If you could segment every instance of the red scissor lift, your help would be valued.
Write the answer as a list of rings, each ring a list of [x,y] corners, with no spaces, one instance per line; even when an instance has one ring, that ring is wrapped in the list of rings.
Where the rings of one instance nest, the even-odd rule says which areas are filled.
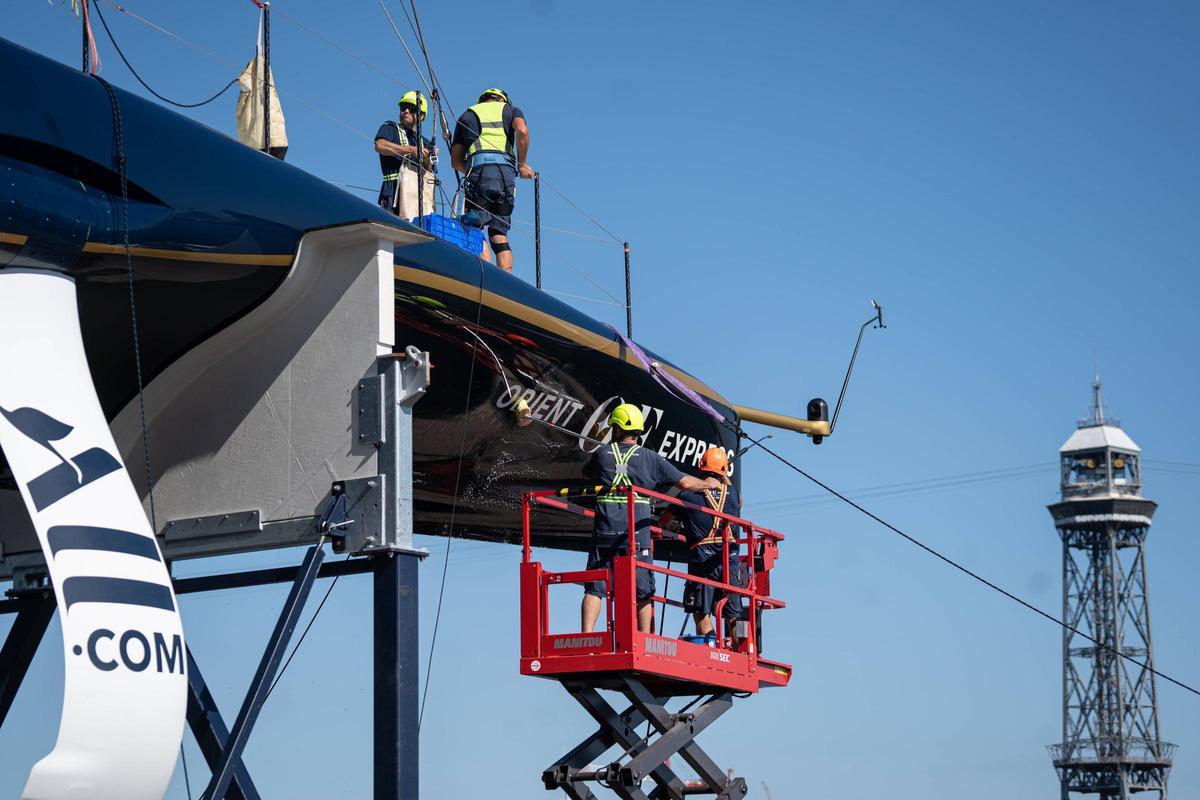
[[[698,745],[694,738],[731,707],[734,697],[755,693],[761,688],[787,685],[792,666],[762,657],[762,614],[785,606],[770,595],[770,576],[783,535],[739,518],[681,502],[676,498],[638,487],[626,487],[630,537],[628,553],[637,553],[633,535],[635,496],[701,511],[729,522],[722,563],[728,564],[730,548],[749,574],[746,587],[702,579],[656,564],[638,562],[630,555],[615,557],[612,569],[549,572],[531,557],[531,522],[535,508],[590,517],[594,514],[571,499],[607,491],[603,486],[585,490],[534,491],[523,495],[523,559],[521,567],[521,674],[558,680],[600,726],[598,730],[542,772],[546,790],[561,789],[574,800],[595,800],[589,781],[605,787],[626,800],[681,800],[685,796],[711,795],[723,800],[740,800],[748,791],[744,779],[727,776]],[[663,576],[660,586],[672,578],[709,584],[726,592],[723,602],[739,598],[744,605],[736,631],[724,630],[720,607],[715,615],[717,647],[637,631],[634,569],[649,569]],[[593,633],[549,631],[550,587],[603,581],[606,627]],[[684,781],[670,768],[669,759],[677,753],[699,775],[699,781]],[[599,693],[601,689],[622,693],[630,704],[620,712]],[[602,768],[590,766],[614,745],[624,750],[616,759]],[[677,697],[695,697],[675,713],[668,710],[667,704]],[[662,595],[653,597],[656,608],[683,605]],[[682,539],[674,534],[652,527],[652,535],[660,539]],[[654,783],[648,794],[643,787],[647,781]]]

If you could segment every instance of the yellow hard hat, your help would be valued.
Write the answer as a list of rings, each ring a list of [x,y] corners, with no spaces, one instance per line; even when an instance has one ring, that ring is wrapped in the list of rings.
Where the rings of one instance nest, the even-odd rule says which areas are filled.
[[[644,430],[644,418],[642,412],[637,406],[627,403],[622,403],[615,408],[609,418],[609,424],[628,432],[640,432]]]
[[[417,108],[419,99],[419,110],[422,117],[426,116],[427,112],[427,102],[424,95],[420,95],[415,91],[409,91],[402,96],[398,102],[399,106],[409,105]]]
[[[493,87],[484,90],[480,95],[478,102],[484,102],[486,97],[490,95],[501,97],[505,103],[511,103],[508,94],[502,89]]]

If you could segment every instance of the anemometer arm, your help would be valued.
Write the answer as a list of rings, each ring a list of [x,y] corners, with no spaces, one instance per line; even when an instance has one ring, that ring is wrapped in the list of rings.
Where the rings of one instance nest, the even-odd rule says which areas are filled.
[[[865,331],[870,326],[880,329],[885,328],[882,306],[872,299],[871,304],[875,314],[861,325],[834,411],[831,421],[828,415],[828,405],[821,397],[810,400],[807,407],[807,420],[799,418],[739,405],[732,406],[741,420],[797,432],[812,437],[814,444],[820,444],[824,437],[832,434],[842,406]]]

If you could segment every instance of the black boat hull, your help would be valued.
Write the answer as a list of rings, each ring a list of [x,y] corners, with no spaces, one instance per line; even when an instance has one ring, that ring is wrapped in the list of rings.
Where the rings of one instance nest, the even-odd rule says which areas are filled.
[[[0,73],[30,76],[0,99],[0,269],[54,270],[74,278],[87,356],[104,413],[112,422],[137,399],[123,226],[126,208],[144,381],[149,392],[173,364],[266,304],[295,269],[302,238],[311,232],[372,223],[424,243],[395,248],[395,346],[429,350],[434,366],[432,387],[414,409],[415,530],[512,542],[519,539],[519,497],[527,489],[583,485],[582,468],[596,445],[587,438],[608,441],[607,412],[620,401],[643,406],[649,427],[642,442],[693,473],[706,444],[737,449],[736,414],[716,393],[657,355],[650,356],[702,395],[727,419],[721,425],[656,380],[603,324],[519,280],[290,165],[244,147],[236,141],[120,90],[115,90],[123,133],[118,147],[109,95],[100,82],[0,39]],[[538,537],[542,544],[573,549],[586,547],[586,529],[545,525]],[[520,399],[529,405],[534,424],[519,428],[513,408]],[[121,198],[118,154],[128,163],[128,204]],[[0,494],[15,493],[1,457]],[[156,453],[151,439],[152,457],[170,465],[172,453]]]

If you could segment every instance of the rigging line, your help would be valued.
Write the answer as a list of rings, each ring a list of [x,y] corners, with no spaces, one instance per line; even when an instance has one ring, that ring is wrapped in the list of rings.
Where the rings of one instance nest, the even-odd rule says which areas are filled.
[[[196,103],[181,103],[166,97],[153,89],[139,74],[133,67],[121,49],[105,20],[99,4],[97,3],[94,8],[110,41],[121,59],[130,72],[141,85],[155,97],[171,105],[182,108],[196,108],[213,102],[237,82],[238,78],[234,77],[218,92],[207,99]]]
[[[1004,477],[1011,473],[1022,473],[1043,470],[1057,465],[1053,461],[989,471],[971,472],[933,478],[863,487],[847,492],[853,494],[911,487],[916,488],[924,484],[940,483],[971,478],[985,478]],[[746,504],[761,507],[786,503],[794,501],[827,496],[824,492],[797,497],[781,498]]]
[[[182,762],[186,793],[187,793],[188,800],[192,800],[193,795],[190,786],[190,780],[184,746],[181,740],[180,749],[180,753]]]
[[[602,299],[589,297],[556,290],[547,289],[543,288],[543,291],[554,295],[566,297],[589,302],[597,303],[620,308],[625,308],[624,304]]]
[[[992,582],[913,537],[837,491],[782,456],[761,442],[759,447],[780,462],[829,493],[934,557],[1049,621],[1158,677],[1199,696],[1200,690],[1157,670],[1148,663],[1139,661],[1131,656],[1096,639],[1081,630],[1043,610]]]
[[[378,0],[381,9],[385,15],[395,35],[402,45],[426,91],[427,95],[431,95],[432,91],[429,84],[416,61],[411,51],[387,9],[384,0]]]
[[[623,308],[625,307],[625,303],[611,293],[607,289],[569,261],[556,251],[548,247],[543,243],[543,249],[549,254],[557,259],[586,280],[611,299],[616,304]],[[531,233],[522,232],[523,235],[532,241],[533,237]]]
[[[580,233],[572,230],[554,227],[553,226],[541,225],[541,230],[546,231],[551,231],[574,236],[578,238],[600,242],[606,244],[611,243],[609,239]],[[513,223],[529,227],[535,227],[534,224],[523,220],[513,220]]]
[[[116,10],[184,44],[236,69],[238,65],[234,62],[185,39],[171,31],[131,11],[113,0],[104,0]]]
[[[435,654],[452,545],[462,472],[463,458],[467,428],[467,416],[470,409],[471,391],[473,385],[477,347],[473,342],[465,398],[453,497],[446,540],[446,546],[430,647],[425,674],[425,681],[419,708],[417,731],[421,729],[427,698],[432,676],[432,666]],[[479,259],[479,293],[477,298],[475,328],[480,325],[484,294],[485,272],[485,262]]]
[[[413,28],[417,37],[419,47],[422,52],[430,79],[434,86],[438,88],[440,96],[444,94],[441,90],[440,84],[433,69],[427,46],[423,34],[423,30],[420,23],[419,16],[415,4],[415,0],[408,0],[413,12],[413,19],[409,21],[410,27]],[[404,0],[400,0],[400,5],[407,19],[408,15],[404,7]],[[452,108],[450,113],[454,114]],[[448,102],[446,107],[449,108]]]
[[[341,575],[335,575],[321,601],[292,650],[269,689],[263,700],[264,704],[281,680],[288,667],[297,653],[324,606],[331,594]],[[323,534],[317,546],[323,546],[325,538]],[[349,553],[345,560],[349,560]]]
[[[1186,467],[1200,469],[1200,464],[1194,463],[1173,461],[1158,459],[1142,459],[1143,463],[1154,465],[1154,464],[1175,466],[1180,467]]]
[[[1016,479],[1027,479],[1031,477],[1039,477],[1035,471],[1004,476],[993,479],[979,478],[962,481],[900,489],[895,489],[873,492],[847,494],[859,501],[898,498],[906,499],[913,496],[930,493],[938,493],[988,483]],[[834,502],[836,498],[820,494],[807,496],[804,500],[799,500],[793,505],[778,506],[756,512],[762,514],[768,514],[780,517],[791,517],[812,507]]]
[[[119,175],[122,204],[122,238],[127,264],[127,277],[133,351],[137,388],[147,492],[152,533],[157,533],[156,513],[153,486],[153,478],[144,399],[144,386],[138,321],[135,294],[135,277],[129,233],[129,210],[127,161],[123,141],[122,121],[118,99],[115,90],[109,82],[98,75],[93,75],[103,86],[108,96],[113,117],[113,134],[117,169]]]
[[[413,13],[413,19],[409,21],[418,39],[418,44],[424,56],[431,81],[441,92],[447,109],[454,115],[453,109],[444,98],[444,93],[432,65],[416,6],[414,0],[408,0]],[[623,246],[626,242],[619,238],[593,216],[568,197],[559,189],[546,179],[542,178],[543,182],[569,204],[606,234],[615,242]],[[400,0],[402,11],[404,8],[404,0]],[[379,0],[382,6],[383,0]]]
[[[273,6],[272,13],[285,19],[328,45],[341,53],[374,71],[396,84],[403,87],[407,85],[373,64],[341,46],[332,40],[293,17]]]
[[[189,41],[153,22],[130,11],[113,0],[104,0],[116,9],[152,28],[161,32],[207,55],[212,58],[235,68],[239,68],[237,64],[196,44]],[[369,136],[346,122],[292,93],[284,91],[272,82],[268,85],[280,95],[286,97],[340,125],[364,140],[373,141],[373,137]]]
[[[541,182],[552,190],[594,224],[603,231],[615,242],[624,245],[624,240],[620,239],[594,217],[569,198],[560,190],[550,182],[543,177]]]

